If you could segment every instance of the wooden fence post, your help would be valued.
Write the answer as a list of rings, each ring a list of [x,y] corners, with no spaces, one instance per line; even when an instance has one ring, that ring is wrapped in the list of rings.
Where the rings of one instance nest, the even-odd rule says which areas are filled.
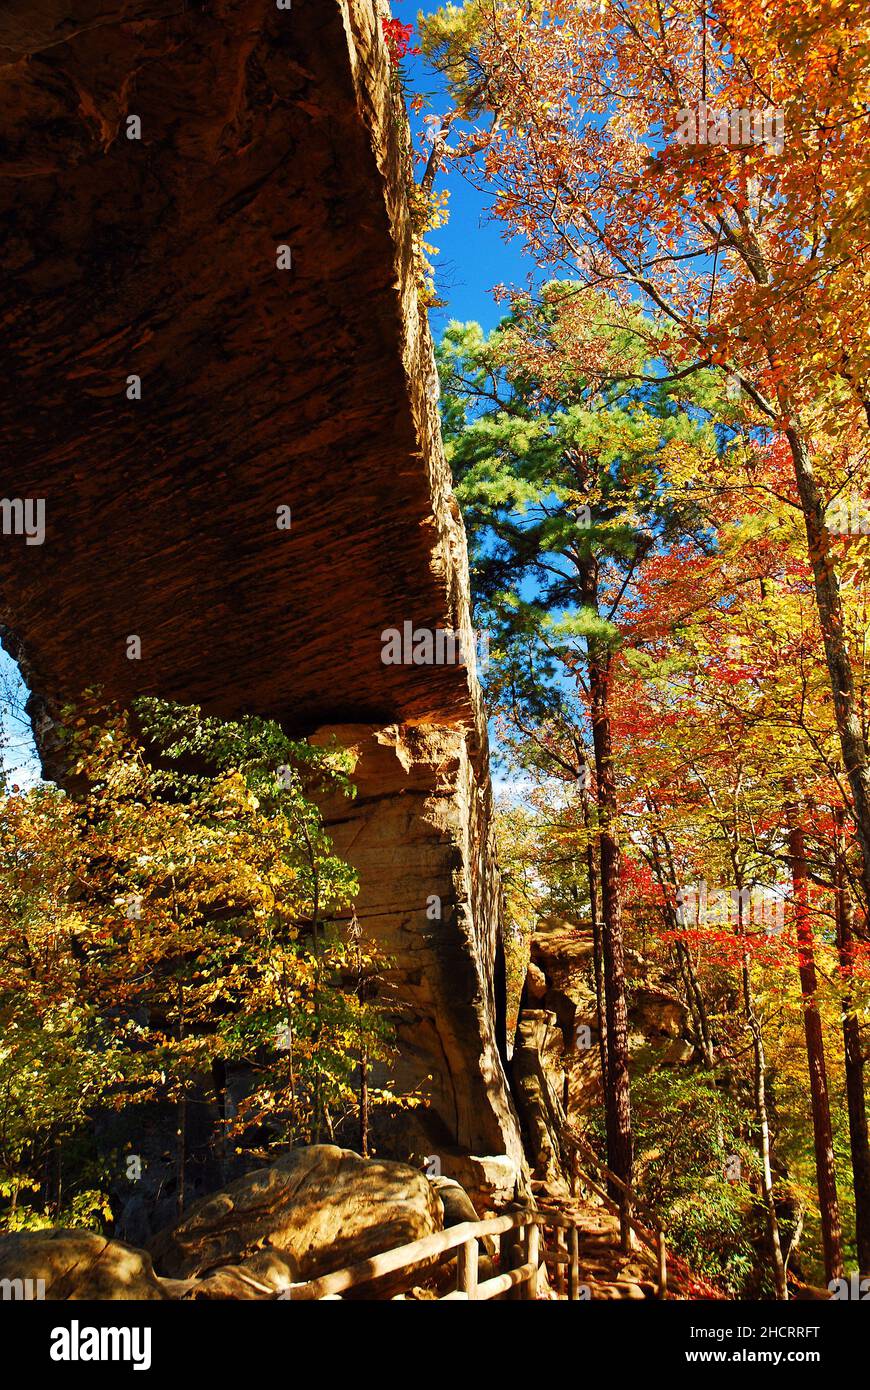
[[[576,1302],[579,1298],[579,1236],[577,1226],[572,1226],[568,1233],[569,1263],[569,1300]]]
[[[540,1229],[536,1222],[531,1221],[526,1228],[526,1263],[532,1265],[532,1271],[525,1285],[525,1299],[530,1300],[537,1300],[538,1278],[538,1270],[540,1259]]]
[[[566,1260],[560,1258],[556,1267],[555,1282],[558,1295],[564,1297],[567,1286],[567,1279]],[[562,1257],[566,1255],[566,1248],[565,1229],[557,1226],[555,1233],[555,1245],[557,1257]]]
[[[658,1271],[659,1297],[663,1299],[667,1298],[667,1255],[664,1231],[660,1228],[657,1232],[657,1255]]]
[[[629,1253],[633,1248],[632,1231],[629,1223],[630,1207],[630,1198],[626,1192],[620,1192],[619,1205],[620,1239],[620,1248],[623,1253]]]
[[[471,1239],[458,1249],[458,1273],[457,1288],[464,1291],[469,1301],[476,1299],[478,1282],[478,1244],[476,1239]]]
[[[502,1274],[515,1268],[516,1261],[514,1257],[516,1241],[520,1233],[515,1227],[501,1234],[499,1241],[499,1269]],[[516,1288],[512,1288],[507,1295],[507,1300],[513,1300],[519,1296],[519,1292]]]

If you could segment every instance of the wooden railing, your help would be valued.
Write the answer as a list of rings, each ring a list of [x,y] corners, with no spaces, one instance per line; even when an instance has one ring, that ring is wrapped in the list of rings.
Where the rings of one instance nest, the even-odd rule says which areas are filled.
[[[580,1299],[578,1228],[571,1218],[561,1213],[522,1209],[485,1221],[463,1223],[313,1280],[293,1285],[277,1297],[285,1301],[340,1299],[348,1292],[396,1274],[406,1289],[420,1273],[430,1274],[439,1261],[452,1252],[457,1251],[457,1289],[442,1296],[441,1301],[485,1301],[517,1291],[515,1297],[536,1300],[541,1267],[550,1264],[555,1265],[557,1288],[564,1283],[564,1273],[567,1266],[568,1299]],[[479,1240],[500,1236],[501,1264],[508,1267],[479,1283]],[[542,1251],[543,1227],[558,1231],[555,1251]],[[521,1262],[513,1264],[518,1248]],[[403,1299],[403,1291],[393,1297]]]
[[[652,1250],[656,1258],[658,1296],[663,1299],[667,1297],[668,1276],[666,1239],[664,1229],[643,1203],[634,1189],[610,1169],[581,1137],[565,1126],[561,1132],[562,1138],[571,1150],[571,1194],[575,1194],[578,1181],[593,1192],[608,1210],[619,1217],[622,1248],[627,1251],[631,1248],[631,1233],[636,1234],[643,1244]],[[605,1179],[620,1192],[620,1200],[615,1200],[579,1166],[580,1155],[595,1166]],[[637,1213],[643,1214],[649,1224],[644,1225],[635,1218]]]
[[[400,1291],[392,1296],[401,1300],[417,1275],[431,1275],[445,1256],[457,1253],[457,1287],[439,1300],[484,1301],[511,1294],[522,1299],[537,1299],[541,1269],[551,1267],[556,1293],[576,1301],[582,1296],[579,1272],[579,1229],[575,1217],[553,1210],[518,1209],[490,1220],[463,1223],[306,1282],[293,1285],[277,1297],[283,1300],[337,1300],[348,1293],[396,1275]],[[571,1190],[574,1195],[578,1181],[597,1196],[606,1210],[619,1216],[623,1249],[631,1249],[631,1232],[656,1255],[658,1297],[667,1297],[668,1267],[665,1232],[643,1205],[636,1192],[606,1166],[580,1136],[565,1127],[561,1136],[571,1151]],[[500,1238],[500,1273],[479,1281],[479,1240]],[[579,1165],[581,1155],[622,1195],[618,1202]],[[554,1233],[548,1249],[545,1237],[547,1231]],[[636,1217],[643,1213],[650,1224],[644,1225]]]

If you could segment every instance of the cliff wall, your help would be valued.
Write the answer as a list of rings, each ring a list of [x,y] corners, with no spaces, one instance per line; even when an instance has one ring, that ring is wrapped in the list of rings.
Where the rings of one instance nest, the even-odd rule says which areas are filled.
[[[315,738],[333,730],[357,751],[357,803],[328,810],[338,846],[361,871],[360,920],[396,960],[391,976],[401,1037],[399,1088],[426,1096],[414,1133],[392,1135],[393,1145],[440,1155],[444,1171],[466,1171],[469,1155],[508,1155],[501,1176],[521,1160],[519,1132],[502,1067],[499,890],[492,846],[486,738],[475,677],[463,663],[383,664],[381,633],[395,627],[470,633],[466,544],[438,434],[436,378],[428,329],[417,307],[405,116],[373,0],[320,0],[279,11],[273,0],[212,0],[197,8],[156,0],[10,0],[0,17],[0,222],[7,275],[0,289],[0,335],[8,378],[0,413],[5,497],[44,503],[44,536],[0,535],[0,623],[33,692],[31,707],[46,772],[57,772],[51,726],[58,706],[94,684],[122,702],[143,691],[201,704],[214,713],[260,712]]]

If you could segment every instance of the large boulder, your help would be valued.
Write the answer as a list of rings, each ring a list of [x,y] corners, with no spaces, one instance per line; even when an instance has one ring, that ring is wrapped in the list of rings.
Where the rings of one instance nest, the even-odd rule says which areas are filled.
[[[688,1011],[684,1003],[678,998],[661,990],[646,987],[635,990],[629,1016],[632,1027],[646,1039],[667,1038],[677,1039],[686,1036],[689,1025]]]
[[[548,987],[545,974],[534,962],[530,960],[527,967],[526,980],[526,1000],[530,1006],[540,1005],[544,999]]]
[[[441,1202],[443,1211],[443,1223],[445,1230],[466,1222],[478,1222],[480,1218],[478,1212],[464,1188],[455,1179],[442,1176],[436,1176],[429,1179]]]
[[[156,1277],[148,1254],[122,1242],[108,1239],[90,1231],[60,1228],[0,1235],[0,1281],[10,1281],[8,1295],[6,1282],[2,1283],[4,1297],[34,1297],[49,1300],[166,1300],[171,1296]]]
[[[438,1152],[442,1175],[460,1184],[479,1213],[494,1210],[499,1211],[520,1192],[525,1192],[528,1172],[506,1154],[472,1154],[445,1147]]]
[[[188,1296],[224,1296],[243,1283],[254,1295],[283,1290],[293,1283],[311,1279],[438,1231],[443,1227],[442,1203],[424,1173],[402,1163],[368,1159],[330,1144],[295,1149],[270,1167],[238,1179],[222,1191],[196,1204],[181,1222],[157,1236],[149,1245],[158,1271],[177,1280],[198,1280],[198,1290],[191,1285]]]
[[[442,1205],[444,1214],[444,1228],[448,1229],[467,1222],[478,1223],[481,1218],[465,1189],[454,1179],[442,1176],[429,1179],[437,1193]],[[483,1253],[491,1259],[497,1252],[496,1242],[490,1237],[484,1236],[477,1239]]]
[[[565,1035],[566,1046],[571,1047],[576,1024],[595,1014],[595,1000],[593,986],[593,940],[591,930],[584,924],[573,924],[551,916],[540,922],[531,941],[531,964],[544,979],[544,993],[540,994],[540,981],[537,981],[537,992],[529,997],[529,1004],[556,1014],[559,1025]]]
[[[513,1072],[518,1106],[524,1122],[528,1155],[534,1178],[546,1184],[550,1193],[564,1189],[564,1167],[561,1134],[566,1122],[561,1096],[564,1061],[564,1041],[553,1014],[545,1010],[524,1009],[518,1024],[513,1063]]]

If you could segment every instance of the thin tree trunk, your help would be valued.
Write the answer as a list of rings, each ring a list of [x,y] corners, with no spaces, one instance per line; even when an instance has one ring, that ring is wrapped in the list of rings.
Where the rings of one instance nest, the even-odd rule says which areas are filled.
[[[176,1214],[179,1219],[183,1216],[185,1203],[186,1132],[186,1102],[182,1082],[182,1087],[177,1104],[176,1159]],[[179,980],[177,988],[178,1026],[178,1041],[183,1042],[185,1034],[184,1029],[184,1001],[182,984]]]
[[[765,1208],[769,1250],[776,1297],[777,1301],[788,1301],[787,1281],[774,1194],[771,1159],[770,1132],[766,1093],[766,1060],[761,1025],[756,1013],[752,993],[748,955],[745,943],[745,925],[743,921],[743,903],[742,882],[738,873],[736,883],[737,893],[738,934],[742,945],[741,975],[745,1017],[752,1041],[754,1106],[756,1119],[761,1170],[762,1196]]]
[[[686,986],[688,1005],[693,1014],[700,1036],[703,1056],[707,1067],[713,1069],[715,1062],[713,1046],[713,1037],[706,1005],[689,948],[684,940],[677,938],[675,942],[679,962]],[[676,894],[678,888],[678,882],[671,848],[666,836],[659,832],[662,839],[667,860],[671,883]]]
[[[218,1126],[217,1135],[214,1145],[215,1156],[222,1184],[227,1178],[226,1163],[228,1118],[227,1109],[226,1066],[224,1059],[219,1056],[212,1059],[211,1071],[218,1115]]]
[[[602,941],[600,910],[599,876],[592,833],[589,798],[584,790],[581,794],[581,805],[587,837],[586,858],[593,939],[593,965],[595,988],[599,1051],[602,1081],[602,1092],[606,1097],[608,1084],[608,1052],[606,1010],[604,994]]]
[[[291,1013],[289,984],[287,978],[286,961],[282,961],[282,979],[281,998],[284,1011],[287,1042],[287,1079],[291,1116],[291,1122],[288,1128],[288,1142],[290,1149],[294,1147],[297,1116],[296,1092],[294,1068],[294,1037]]]
[[[602,950],[607,1048],[607,1069],[605,1104],[608,1165],[623,1182],[631,1185],[633,1168],[627,1009],[621,893],[621,860],[617,826],[618,809],[609,704],[611,655],[605,643],[591,635],[587,640],[588,683],[596,780],[602,908]],[[577,559],[581,601],[593,614],[598,615],[598,564],[592,551]],[[621,1222],[623,1247],[630,1246],[630,1230],[625,1222]],[[613,1198],[624,1204],[624,1196],[611,1184]]]
[[[750,984],[748,962],[744,956],[742,972],[745,1015],[752,1040],[754,1064],[754,1104],[759,1134],[759,1150],[762,1168],[761,1177],[763,1202],[765,1206],[769,1248],[776,1296],[779,1301],[788,1301],[788,1293],[778,1220],[776,1215],[771,1164],[769,1120],[766,1101],[766,1060],[760,1023],[755,1013]]]
[[[369,1133],[369,1106],[368,1083],[368,1050],[364,1043],[361,1048],[360,1063],[360,1152],[363,1157],[368,1157]]]
[[[682,983],[683,994],[691,1021],[691,1037],[701,1055],[705,1068],[711,1071],[715,1065],[707,1012],[701,994],[690,953],[684,941],[675,936],[671,943],[674,961]],[[667,930],[673,932],[679,929],[673,910],[667,905],[663,913]]]
[[[652,831],[651,844],[651,855],[653,868],[664,898],[666,924],[673,933],[673,947],[684,990],[687,1007],[692,1018],[695,1040],[701,1051],[705,1065],[709,1070],[714,1068],[714,1054],[708,1014],[689,949],[678,933],[680,925],[675,906],[671,904],[668,895],[668,886],[677,896],[679,887],[670,844],[660,827]],[[646,799],[648,809],[653,816],[658,817],[658,808],[654,798],[647,792]],[[661,840],[667,867],[667,876],[658,849],[657,840]]]
[[[363,1023],[363,1011],[367,996],[367,982],[364,971],[361,944],[362,933],[358,918],[355,913],[348,929],[349,940],[355,948],[357,977],[356,986],[356,996],[358,1008],[360,1012],[359,1025],[359,1072],[360,1076],[359,1097],[359,1132],[360,1154],[364,1157],[368,1157],[369,1133],[369,1054]]]
[[[835,848],[836,931],[842,989],[842,1025],[844,1045],[845,1076],[854,1192],[856,1246],[859,1270],[861,1276],[870,1276],[870,1145],[864,1083],[864,1060],[859,1020],[853,1001],[854,953],[852,926],[852,907],[846,876],[842,810],[834,812],[837,825]]]
[[[701,1043],[701,1051],[706,1068],[712,1070],[715,1064],[712,1038],[706,1006],[689,949],[684,941],[676,940],[675,947],[678,963],[684,982],[688,1005]]]
[[[322,1126],[326,1118],[322,1084],[322,1072],[319,1064],[318,1050],[322,1029],[321,1003],[322,969],[320,946],[320,875],[317,854],[302,813],[298,822],[307,850],[312,876],[312,933],[314,964],[313,998],[314,1012],[314,1024],[312,1042],[312,1063],[314,1068],[313,1103],[313,1142],[318,1145],[321,1140]]]
[[[589,668],[592,724],[598,794],[603,927],[602,944],[608,1059],[606,1106],[608,1164],[627,1185],[632,1181],[633,1157],[631,1118],[627,1012],[620,876],[621,858],[616,829],[617,804],[608,701],[609,687],[609,661],[592,651]]]
[[[816,1170],[826,1279],[829,1283],[843,1275],[842,1237],[837,1191],[832,1129],[825,1063],[822,1024],[817,1002],[817,985],[812,927],[809,914],[807,869],[803,829],[797,821],[797,810],[793,806],[789,808],[789,844],[798,953],[798,970],[801,988],[808,1069],[809,1073]]]
[[[62,1161],[62,1144],[60,1139],[56,1139],[54,1146],[54,1215],[56,1220],[59,1218],[62,1206],[63,1184]]]

